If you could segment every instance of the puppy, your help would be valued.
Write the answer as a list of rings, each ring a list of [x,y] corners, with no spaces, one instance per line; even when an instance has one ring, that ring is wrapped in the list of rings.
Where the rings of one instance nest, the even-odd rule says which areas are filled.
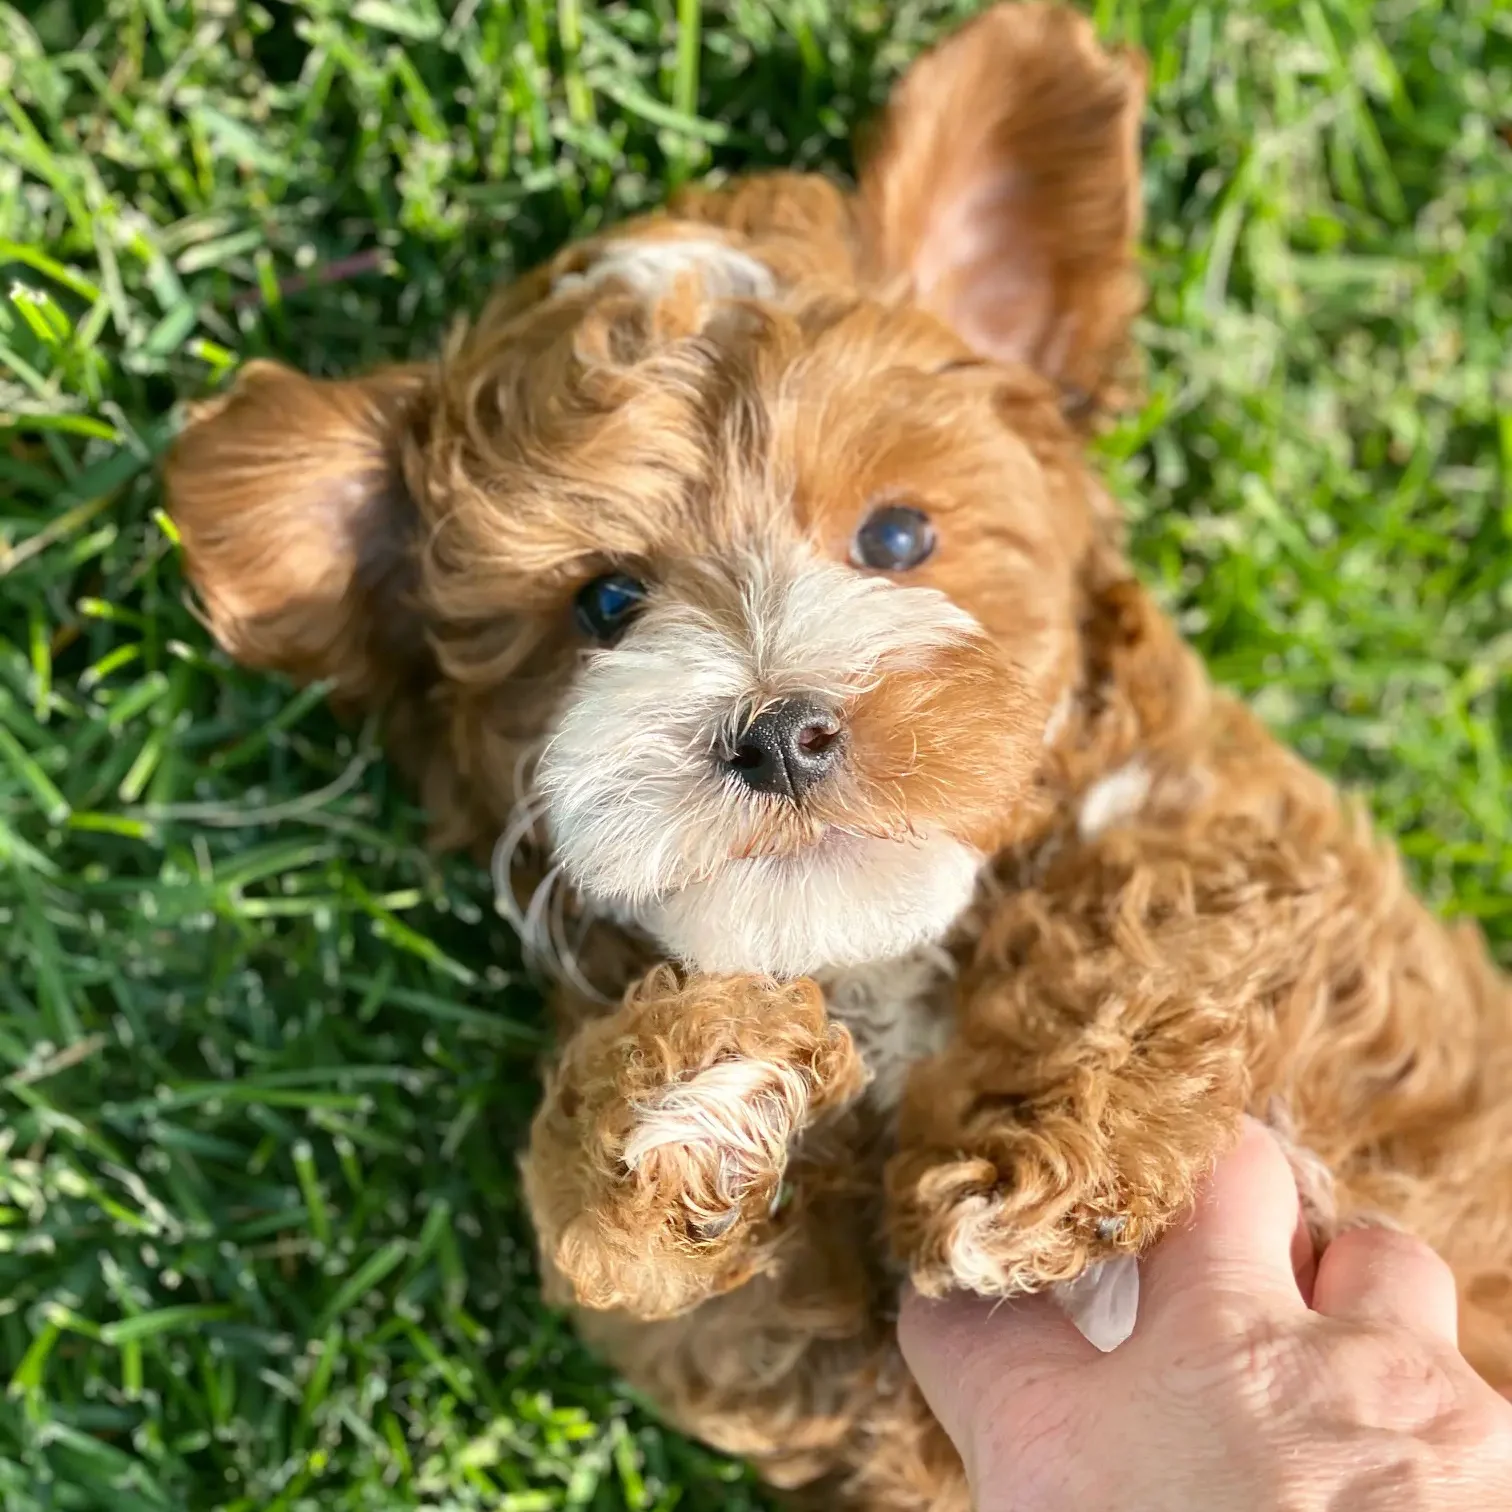
[[[193,418],[167,467],[172,512],[215,635],[246,664],[331,681],[346,704],[380,710],[446,845],[498,846],[503,901],[558,972],[561,1038],[523,1168],[549,1288],[620,1370],[682,1427],[830,1508],[963,1509],[962,1469],[902,1368],[891,1329],[900,1283],[1004,1296],[1055,1286],[1109,1344],[1130,1320],[1084,1315],[1184,1207],[1248,1107],[1286,1125],[1315,1228],[1381,1214],[1443,1251],[1460,1277],[1465,1349],[1496,1385],[1512,1384],[1512,1000],[1472,930],[1446,928],[1412,898],[1393,854],[1332,789],[1220,692],[1129,572],[1116,513],[1084,457],[1084,427],[1115,397],[1137,300],[1139,62],[1101,52],[1087,23],[1063,9],[1008,5],[988,12],[915,66],[894,96],[854,193],[785,173],[692,191],[658,214],[578,244],[505,290],[439,359],[330,383],[260,362]]]

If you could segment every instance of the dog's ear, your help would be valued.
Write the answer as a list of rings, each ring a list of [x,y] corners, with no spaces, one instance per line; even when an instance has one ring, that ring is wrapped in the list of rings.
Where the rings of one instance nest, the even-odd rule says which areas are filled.
[[[247,666],[281,670],[303,680],[332,679],[337,699],[360,706],[384,702],[429,656],[412,602],[415,514],[401,471],[402,445],[427,389],[424,368],[394,367],[349,382],[316,380],[274,363],[254,362],[243,368],[229,394],[200,405],[170,452],[165,469],[168,510],[182,540],[187,570],[220,645]]]
[[[897,89],[870,148],[862,153],[861,206],[873,270],[880,278],[908,279],[914,295],[988,358],[1026,361],[1070,391],[1094,400],[1104,396],[1142,294],[1134,259],[1140,216],[1138,131],[1144,96],[1144,64],[1136,57],[1110,54],[1100,47],[1087,19],[1056,5],[1004,4],[989,10],[916,63]]]

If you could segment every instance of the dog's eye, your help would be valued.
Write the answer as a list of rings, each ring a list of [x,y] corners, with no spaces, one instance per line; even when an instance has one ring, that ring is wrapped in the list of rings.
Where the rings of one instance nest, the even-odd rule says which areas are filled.
[[[618,638],[642,605],[647,591],[640,581],[624,573],[609,573],[592,580],[576,594],[574,609],[576,621],[585,634],[601,643],[609,643]]]
[[[930,556],[936,545],[935,533],[927,516],[914,507],[898,504],[879,506],[865,519],[856,534],[851,551],[855,564],[885,571],[903,571],[917,566]]]

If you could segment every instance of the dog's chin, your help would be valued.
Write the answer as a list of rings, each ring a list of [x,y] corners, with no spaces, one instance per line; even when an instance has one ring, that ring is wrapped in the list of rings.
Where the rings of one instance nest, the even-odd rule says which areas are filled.
[[[751,973],[786,978],[894,958],[943,937],[971,900],[982,859],[980,853],[946,834],[900,841],[832,833],[799,855],[732,860],[710,876],[637,909],[635,921],[677,959],[698,970],[721,974]]]

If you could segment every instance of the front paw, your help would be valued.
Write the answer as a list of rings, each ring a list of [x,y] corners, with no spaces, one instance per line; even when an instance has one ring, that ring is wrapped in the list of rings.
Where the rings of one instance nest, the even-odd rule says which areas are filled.
[[[1088,984],[1075,980],[1082,963],[1073,955],[1062,967],[1066,980],[1003,995],[982,991],[963,1010],[964,1025],[946,1050],[913,1069],[900,1112],[898,1151],[887,1169],[888,1222],[895,1253],[921,1292],[936,1296],[959,1288],[997,1297],[1038,1291],[1075,1281],[1100,1261],[1143,1253],[1193,1200],[1198,1188],[1238,1130],[1246,1092],[1245,1047],[1236,1016],[1183,1020],[1184,998],[1137,998],[1138,1016],[1111,987],[1095,1011],[1080,1005]]]
[[[887,1170],[888,1212],[894,1249],[920,1293],[937,1296],[959,1288],[990,1296],[1011,1296],[1070,1284],[1104,1261],[1143,1253],[1190,1202],[1223,1139],[1205,1128],[1187,1140],[1163,1138],[1160,1131],[1142,1131],[1134,1120],[1097,1123],[1069,1102],[1061,1109],[1006,1110],[966,1121],[939,1141],[905,1143]]]
[[[1139,1243],[1140,1228],[1132,1226],[1110,1191],[1098,1200],[1083,1182],[1065,1181],[1066,1171],[1023,1163],[1005,1167],[994,1160],[963,1155],[947,1159],[924,1152],[910,1152],[894,1159],[886,1174],[892,1245],[917,1290],[930,1297],[961,1289],[988,1296],[1014,1296],[1072,1282],[1100,1260]]]
[[[779,1198],[791,1141],[808,1124],[858,1093],[865,1077],[848,1032],[826,1019],[821,994],[812,983],[777,984],[760,979],[695,977],[683,983],[666,969],[649,977],[616,1015],[587,1025],[568,1046],[535,1124],[525,1170],[527,1193],[549,1267],[577,1303],[594,1308],[624,1308],[644,1317],[668,1316],[745,1280],[766,1262],[775,1233],[769,1220]]]

